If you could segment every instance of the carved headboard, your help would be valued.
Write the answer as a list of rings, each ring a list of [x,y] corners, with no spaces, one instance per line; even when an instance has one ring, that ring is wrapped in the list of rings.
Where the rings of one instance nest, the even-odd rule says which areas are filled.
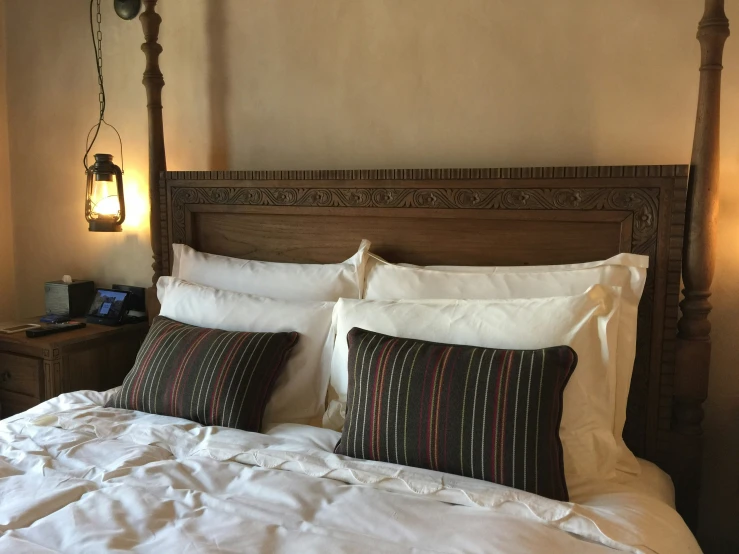
[[[424,264],[548,264],[588,261],[628,250],[649,255],[652,263],[639,317],[639,339],[625,438],[635,453],[658,462],[674,477],[678,509],[691,527],[696,525],[701,467],[703,403],[706,397],[710,356],[710,290],[713,273],[718,184],[720,89],[723,47],[729,32],[723,0],[707,0],[698,33],[702,53],[698,109],[690,168],[674,166],[437,170],[238,172],[166,172],[161,93],[164,82],[159,65],[160,46],[158,40],[161,17],[154,11],[158,0],[143,0],[145,11],[140,15],[145,37],[146,70],[144,74],[149,122],[149,175],[154,282],[169,270],[171,242],[183,242],[209,252],[266,260],[331,263],[354,252],[360,238],[372,239],[376,251],[389,259]],[[678,319],[680,277],[685,283],[682,316]]]
[[[670,460],[670,436],[679,290],[688,170],[687,166],[612,167],[371,171],[219,172],[166,172],[159,188],[164,207],[160,223],[165,273],[171,270],[171,243],[184,243],[203,251],[224,255],[272,261],[332,263],[353,255],[362,237],[372,240],[374,251],[391,261],[422,264],[507,265],[574,263],[606,258],[621,252],[633,252],[650,256],[649,277],[640,307],[638,348],[624,439],[637,455],[665,464]]]

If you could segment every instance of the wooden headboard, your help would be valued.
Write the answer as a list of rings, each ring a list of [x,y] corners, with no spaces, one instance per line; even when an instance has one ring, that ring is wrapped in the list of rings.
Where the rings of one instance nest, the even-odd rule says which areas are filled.
[[[625,440],[636,454],[659,463],[675,480],[678,509],[691,527],[696,528],[702,449],[702,404],[706,397],[710,351],[709,295],[714,266],[714,242],[718,184],[720,85],[723,45],[729,33],[723,0],[707,0],[698,33],[702,55],[699,100],[691,165],[558,168],[345,171],[227,172],[166,171],[161,95],[164,82],[159,65],[160,46],[158,40],[161,17],[154,11],[158,0],[143,0],[146,9],[141,16],[146,41],[143,46],[147,62],[144,77],[149,118],[149,173],[154,281],[171,270],[171,244],[178,241],[211,253],[270,261],[335,262],[354,254],[361,238],[373,241],[373,250],[387,259],[421,264],[506,265],[576,263],[605,258],[620,252],[634,252],[650,256],[649,276],[639,312],[637,357],[630,391]],[[681,276],[685,284],[681,317],[678,312]]]
[[[184,243],[202,251],[236,257],[282,262],[333,263],[352,256],[363,237],[372,241],[372,250],[390,261],[432,265],[536,265],[586,262],[629,251],[650,256],[649,276],[640,309],[638,351],[631,388],[625,439],[635,454],[665,464],[670,460],[670,439],[680,275],[688,177],[688,166],[609,167],[370,171],[220,172],[165,172],[160,183],[163,207],[160,220],[163,272],[171,271],[171,243]]]

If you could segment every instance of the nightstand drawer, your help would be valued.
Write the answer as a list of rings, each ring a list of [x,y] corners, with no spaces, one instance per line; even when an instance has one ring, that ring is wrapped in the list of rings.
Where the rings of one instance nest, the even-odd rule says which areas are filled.
[[[0,352],[0,391],[5,391],[22,395],[37,399],[37,403],[42,397],[43,369],[43,362],[41,359],[18,355],[5,352]]]
[[[29,338],[23,333],[0,335],[0,417],[7,417],[30,408],[57,395],[78,390],[106,390],[121,384],[133,365],[138,351],[148,331],[148,323],[141,323],[111,327],[89,324],[84,328],[37,338]],[[37,323],[39,318],[28,318],[27,323]]]
[[[29,396],[7,391],[0,389],[0,408],[2,412],[1,416],[3,419],[27,410],[39,404],[39,399]]]

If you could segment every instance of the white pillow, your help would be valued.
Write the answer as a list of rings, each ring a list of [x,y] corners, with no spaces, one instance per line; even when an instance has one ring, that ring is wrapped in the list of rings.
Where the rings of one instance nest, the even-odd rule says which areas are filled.
[[[370,245],[369,241],[363,240],[357,253],[346,262],[334,264],[304,264],[267,262],[241,259],[204,253],[182,244],[173,244],[173,263],[172,276],[191,282],[226,290],[288,300],[303,300],[336,301],[340,297],[361,298],[366,257]]]
[[[605,260],[573,264],[567,264],[532,266],[446,266],[442,265],[434,266],[422,266],[405,263],[395,264],[402,267],[433,270],[460,273],[508,273],[531,272],[542,272],[585,269],[605,265],[622,265],[632,267],[648,268],[648,256],[629,253],[622,253]],[[386,264],[390,263],[370,252],[369,257]]]
[[[186,324],[229,331],[254,332],[276,332],[297,331],[300,336],[276,384],[266,408],[263,422],[265,426],[280,423],[296,423],[320,425],[320,419],[323,414],[328,383],[331,351],[332,346],[328,339],[334,302],[280,300],[215,289],[169,277],[161,277],[156,285],[162,302],[160,315]]]
[[[336,339],[331,365],[331,388],[338,399],[332,402],[324,419],[324,426],[339,427],[342,423],[348,385],[348,358],[347,333],[355,327],[393,336],[454,344],[513,349],[536,349],[560,345],[570,345],[578,355],[578,364],[565,389],[563,416],[559,434],[563,444],[565,468],[568,487],[581,485],[594,479],[607,479],[614,476],[618,450],[611,428],[613,386],[615,378],[615,355],[621,289],[617,287],[594,286],[588,292],[575,296],[534,299],[480,300],[361,301],[341,299],[336,305],[333,317]]]
[[[637,474],[641,471],[637,460],[625,444],[622,437],[625,422],[628,397],[636,352],[638,308],[647,277],[648,257],[634,254],[620,254],[607,260],[588,263],[556,266],[482,267],[440,266],[435,269],[405,265],[401,266],[390,264],[373,256],[368,262],[365,283],[365,299],[481,299],[536,298],[579,294],[596,284],[622,287],[622,305],[619,320],[614,412],[612,418],[612,430],[619,447],[619,470]]]

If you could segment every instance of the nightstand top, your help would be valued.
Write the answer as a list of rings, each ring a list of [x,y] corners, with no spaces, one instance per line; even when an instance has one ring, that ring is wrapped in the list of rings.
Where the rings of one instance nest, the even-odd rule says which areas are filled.
[[[24,332],[0,336],[0,402],[2,406],[1,418],[19,413],[60,394],[78,390],[91,390],[104,391],[120,385],[135,363],[138,351],[148,332],[148,322],[114,327],[88,324],[85,328],[29,339]],[[29,318],[24,323],[38,323],[40,318]]]
[[[21,348],[47,348],[51,346],[63,348],[77,343],[110,336],[117,334],[124,334],[134,332],[140,332],[148,328],[148,322],[129,324],[117,326],[107,326],[87,323],[86,328],[62,332],[35,338],[28,338],[24,332],[0,335],[0,343],[16,345]],[[32,318],[22,319],[18,323],[31,323],[40,324],[40,316]],[[73,321],[85,322],[84,318],[74,318]]]

